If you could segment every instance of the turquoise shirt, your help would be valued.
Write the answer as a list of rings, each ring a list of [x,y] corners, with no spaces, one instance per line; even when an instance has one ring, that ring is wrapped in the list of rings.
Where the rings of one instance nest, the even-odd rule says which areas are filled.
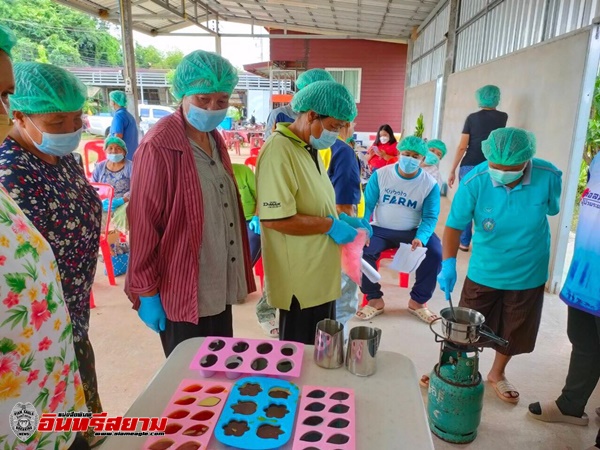
[[[454,198],[446,226],[462,231],[473,219],[474,227],[472,253],[468,270],[468,276],[472,281],[492,288],[504,290],[523,290],[541,286],[547,281],[550,252],[550,231],[547,215],[555,215],[559,213],[562,172],[549,162],[534,158],[526,167],[522,182],[511,189],[495,182],[489,177],[487,161],[479,165],[464,177]]]

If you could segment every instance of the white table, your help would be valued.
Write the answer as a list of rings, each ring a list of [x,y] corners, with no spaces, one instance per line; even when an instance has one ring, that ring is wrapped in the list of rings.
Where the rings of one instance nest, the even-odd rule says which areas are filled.
[[[300,386],[307,385],[317,385],[350,388],[355,389],[357,450],[393,450],[397,449],[426,450],[434,450],[414,365],[410,359],[397,353],[381,351],[377,355],[377,372],[369,377],[356,377],[343,368],[329,370],[318,367],[313,360],[313,346],[306,346],[303,359],[302,376],[291,381]],[[151,417],[160,416],[181,380],[185,378],[203,379],[198,373],[189,369],[190,362],[202,343],[203,338],[196,338],[185,341],[176,348],[143,392],[135,401],[124,416],[131,417]],[[141,449],[147,437],[121,436],[112,436],[101,446],[101,450],[127,450]],[[208,450],[217,450],[230,448],[219,443],[213,436]],[[209,380],[228,380],[222,375],[215,375]],[[291,449],[293,438],[282,449]]]

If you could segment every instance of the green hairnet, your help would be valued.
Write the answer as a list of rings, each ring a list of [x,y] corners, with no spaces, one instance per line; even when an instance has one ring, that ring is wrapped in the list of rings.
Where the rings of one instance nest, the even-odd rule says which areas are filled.
[[[435,139],[426,142],[428,149],[434,148],[438,150],[442,153],[442,158],[446,155],[447,151],[447,147],[446,146],[441,140]]]
[[[11,51],[16,43],[16,37],[12,31],[4,26],[0,25],[0,50],[4,51],[10,58],[11,55]]]
[[[228,60],[214,53],[198,50],[185,56],[181,62],[177,67],[173,79],[173,94],[179,100],[186,96],[200,94],[225,93],[231,95],[238,82],[237,70]]]
[[[110,100],[119,106],[124,107],[128,106],[127,105],[127,97],[124,91],[111,91],[109,95]]]
[[[317,81],[335,81],[331,74],[325,70],[319,68],[315,68],[302,73],[298,78],[296,82],[296,87],[298,91],[304,88],[310,84]]]
[[[429,150],[427,144],[424,140],[416,136],[407,136],[398,143],[397,148],[400,152],[405,151],[412,151],[417,153],[423,156],[427,156]]]
[[[105,139],[104,146],[105,151],[109,145],[114,144],[118,145],[120,147],[127,153],[127,149],[126,144],[122,139],[116,136],[110,136]]]
[[[291,105],[294,111],[300,113],[306,112],[311,110],[320,115],[332,117],[338,120],[351,122],[357,116],[357,110],[354,98],[346,87],[334,81],[317,81],[312,83],[294,95]]]
[[[479,106],[483,108],[496,108],[500,101],[500,90],[497,86],[491,85],[487,85],[482,87],[476,91],[476,98]]]
[[[61,112],[75,112],[82,109],[87,95],[87,88],[76,77],[67,71],[54,65],[31,62],[16,63],[14,67],[15,87],[15,94],[10,96],[11,111],[20,111],[26,114],[41,114]]]
[[[529,160],[535,155],[536,149],[536,139],[532,132],[517,128],[502,128],[492,131],[487,140],[482,142],[482,151],[487,160],[492,163],[507,166],[513,166],[521,164]]]

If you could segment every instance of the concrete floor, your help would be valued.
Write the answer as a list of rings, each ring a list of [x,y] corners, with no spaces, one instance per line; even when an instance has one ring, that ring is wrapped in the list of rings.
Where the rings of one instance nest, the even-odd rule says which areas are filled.
[[[478,437],[473,443],[461,447],[475,450],[515,449],[584,450],[593,444],[600,422],[594,412],[595,407],[600,406],[600,389],[596,389],[586,409],[591,421],[588,427],[543,423],[527,417],[527,405],[532,401],[556,399],[562,388],[568,367],[570,347],[566,334],[566,307],[557,296],[547,294],[537,346],[534,353],[517,357],[510,363],[507,374],[509,379],[521,392],[521,402],[514,407],[498,399],[491,388],[486,388],[483,415]],[[99,265],[94,291],[97,307],[92,310],[90,335],[95,351],[100,393],[104,409],[110,415],[124,414],[164,362],[164,357],[158,336],[140,321],[123,292],[124,277],[118,277],[118,287],[110,286]],[[439,349],[428,326],[407,313],[406,306],[409,291],[398,287],[395,273],[383,267],[382,272],[387,312],[373,320],[373,324],[383,330],[381,348],[403,354],[412,359],[419,373],[428,373],[437,361]],[[234,307],[234,332],[237,337],[265,338],[253,312],[260,294],[254,293],[249,296],[245,303]],[[480,369],[485,378],[491,364],[494,352],[487,350],[481,354]],[[438,311],[447,304],[439,290],[429,303],[431,310]],[[469,255],[460,253],[458,260],[459,279],[465,277]],[[434,437],[435,448],[439,450],[457,448]],[[447,212],[448,204],[444,202],[442,217]],[[245,156],[233,157],[238,162],[243,162]],[[456,286],[456,292],[460,292],[462,280]],[[358,321],[351,321],[350,326],[359,325]],[[423,391],[425,404],[427,394]],[[438,232],[443,231],[438,224]]]

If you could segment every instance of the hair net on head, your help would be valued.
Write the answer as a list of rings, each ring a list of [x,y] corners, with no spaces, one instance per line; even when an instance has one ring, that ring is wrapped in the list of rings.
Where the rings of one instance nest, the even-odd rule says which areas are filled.
[[[435,139],[426,142],[428,149],[434,148],[438,150],[442,153],[442,158],[446,155],[447,151],[447,147],[446,146],[441,140]]]
[[[492,131],[487,140],[482,142],[482,151],[487,160],[492,163],[507,166],[512,166],[521,164],[531,159],[535,155],[536,149],[536,139],[532,132],[517,128],[502,128]]]
[[[109,145],[114,144],[118,145],[120,147],[127,153],[127,149],[126,144],[121,138],[114,136],[110,136],[105,139],[104,146],[105,151]]]
[[[397,148],[400,152],[405,151],[412,151],[418,153],[423,156],[427,156],[428,151],[428,147],[424,140],[418,137],[414,136],[407,136],[398,143]]]
[[[355,101],[352,95],[346,87],[334,81],[317,81],[312,83],[294,95],[291,105],[293,110],[299,113],[303,113],[309,111],[313,111],[320,115],[331,117],[340,120],[350,122],[357,116],[357,110]]]
[[[233,65],[226,59],[214,53],[198,50],[185,56],[181,62],[177,67],[173,79],[173,94],[179,100],[186,96],[201,94],[209,94],[222,92],[231,95],[238,82],[238,76],[237,71]]]
[[[124,107],[126,107],[127,103],[127,97],[124,91],[111,91],[109,95],[110,100],[119,106]]]
[[[75,112],[82,109],[87,96],[87,88],[76,77],[67,71],[54,65],[31,62],[18,63],[14,66],[15,88],[15,93],[10,96],[11,111],[20,111],[26,114],[42,114],[60,112]]]
[[[497,86],[493,85],[487,85],[482,87],[476,91],[476,98],[479,106],[483,108],[496,108],[500,101],[500,90]]]
[[[10,58],[12,49],[16,43],[16,37],[11,30],[4,26],[0,25],[0,50],[4,51]]]
[[[315,68],[302,73],[298,78],[296,82],[296,87],[298,91],[302,90],[304,88],[314,82],[319,81],[335,81],[331,74],[325,70],[319,68]]]

